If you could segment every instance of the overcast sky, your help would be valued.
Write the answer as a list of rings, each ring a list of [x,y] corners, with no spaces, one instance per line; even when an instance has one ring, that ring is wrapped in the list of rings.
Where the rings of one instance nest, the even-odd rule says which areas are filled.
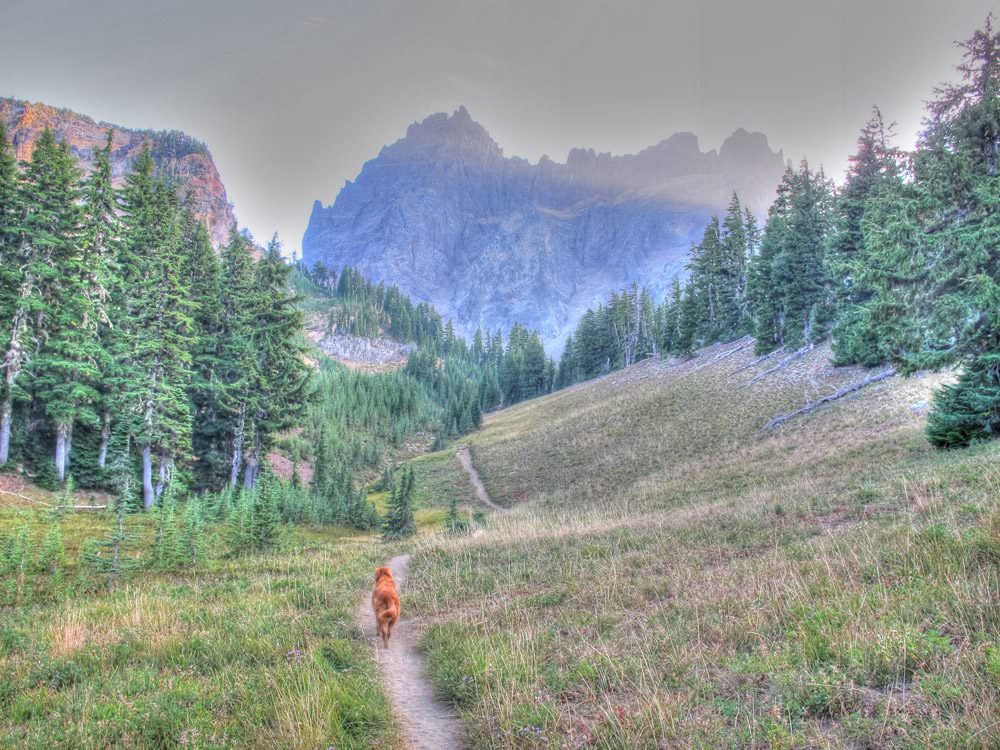
[[[574,145],[618,153],[633,152],[685,129],[697,133],[703,149],[716,148],[737,126],[761,131],[790,158],[808,157],[840,180],[858,131],[875,102],[899,125],[900,145],[910,146],[934,84],[951,77],[958,53],[952,42],[967,38],[1000,3],[995,0],[681,0],[664,2],[507,0],[496,1],[265,0],[0,0],[0,94],[67,107],[126,127],[178,128],[208,143],[240,219],[262,242],[278,231],[288,251],[298,250],[314,198],[330,204],[339,190],[381,146],[402,137],[409,122],[464,104],[507,153],[535,161],[544,153],[561,162]]]

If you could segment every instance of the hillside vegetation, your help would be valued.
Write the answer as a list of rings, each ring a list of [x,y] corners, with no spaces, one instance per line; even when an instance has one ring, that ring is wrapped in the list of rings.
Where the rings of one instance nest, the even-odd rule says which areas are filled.
[[[489,518],[483,531],[425,541],[412,561],[413,605],[430,623],[424,641],[435,685],[459,707],[479,747],[995,747],[1000,741],[1000,506],[996,443],[948,453],[930,448],[922,432],[930,393],[950,375],[897,378],[876,384],[764,434],[758,430],[768,419],[864,377],[861,368],[831,368],[823,347],[752,383],[775,362],[754,360],[751,346],[738,342],[709,348],[690,361],[644,362],[629,369],[488,416],[483,429],[467,440],[492,499],[514,510]],[[458,474],[458,463],[441,458],[437,464]]]

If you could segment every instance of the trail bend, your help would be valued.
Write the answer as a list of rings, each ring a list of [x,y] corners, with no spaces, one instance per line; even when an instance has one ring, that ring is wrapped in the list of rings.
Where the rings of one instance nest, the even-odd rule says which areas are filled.
[[[461,464],[469,477],[478,498],[482,503],[495,510],[506,513],[509,509],[498,504],[493,501],[486,490],[481,478],[472,461],[471,454],[467,446],[462,446],[457,451],[457,456]]]

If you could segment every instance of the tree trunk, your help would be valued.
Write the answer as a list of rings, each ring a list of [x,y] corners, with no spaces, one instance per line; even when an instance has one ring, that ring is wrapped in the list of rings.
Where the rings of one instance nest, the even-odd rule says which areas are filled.
[[[0,466],[5,465],[9,459],[9,453],[11,432],[12,412],[12,397],[9,391],[0,408]]]
[[[60,483],[64,482],[66,478],[66,469],[68,456],[69,432],[69,426],[64,423],[58,423],[56,429],[55,455],[54,458],[57,478]]]
[[[259,447],[256,447],[248,454],[244,474],[244,488],[250,490],[254,488],[257,480],[259,465]]]
[[[245,418],[246,406],[245,401],[241,407],[240,414],[235,435],[233,441],[233,451],[231,465],[231,471],[230,484],[234,488],[237,484],[243,457],[242,455],[245,435]]]
[[[28,328],[28,314],[23,302],[32,294],[34,279],[29,271],[25,277],[20,289],[20,301],[12,323],[9,344],[3,360],[5,394],[0,416],[0,467],[9,461],[9,449],[13,401],[13,387],[24,363],[23,359],[24,353],[22,338]]]
[[[158,500],[161,496],[171,477],[173,461],[168,455],[161,453],[158,458],[158,482],[155,488],[155,495]]]
[[[155,500],[154,491],[152,480],[152,465],[151,446],[148,442],[143,448],[142,457],[142,463],[143,467],[142,471],[143,501],[144,509],[149,510],[152,506]]]
[[[111,432],[111,416],[110,411],[105,411],[103,418],[103,422],[101,434],[101,439],[98,456],[98,467],[103,470],[106,466],[107,455]]]

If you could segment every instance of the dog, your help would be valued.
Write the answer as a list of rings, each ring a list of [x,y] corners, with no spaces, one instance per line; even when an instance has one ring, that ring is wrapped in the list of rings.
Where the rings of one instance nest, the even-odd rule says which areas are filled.
[[[400,601],[390,567],[378,567],[375,574],[375,585],[372,597],[372,605],[379,634],[382,639],[384,647],[388,648],[393,626],[398,622],[400,614]]]

